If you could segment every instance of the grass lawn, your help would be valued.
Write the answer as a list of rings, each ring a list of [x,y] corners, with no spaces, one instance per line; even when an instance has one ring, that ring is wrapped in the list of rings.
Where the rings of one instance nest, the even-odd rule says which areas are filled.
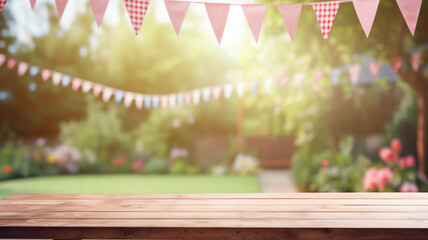
[[[199,175],[192,176],[168,175],[76,175],[72,176],[65,176],[43,177],[5,181],[0,183],[0,199],[14,193],[242,193],[259,192],[259,185],[257,177],[253,176],[244,177],[236,176],[221,176]]]

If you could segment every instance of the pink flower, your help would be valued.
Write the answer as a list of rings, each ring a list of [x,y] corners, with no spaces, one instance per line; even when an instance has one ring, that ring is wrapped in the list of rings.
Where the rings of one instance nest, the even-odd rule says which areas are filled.
[[[387,168],[383,168],[378,171],[377,179],[377,183],[379,190],[384,190],[386,185],[389,183],[394,176],[394,174],[391,169]]]
[[[393,152],[390,148],[386,147],[382,148],[381,148],[379,152],[379,156],[383,161],[389,163],[387,162],[392,162],[394,158],[394,156]]]
[[[419,190],[416,184],[408,182],[404,182],[400,187],[399,191],[402,192],[418,192]]]
[[[327,168],[331,165],[330,164],[328,160],[323,160],[321,164],[321,165],[323,168]]]
[[[399,153],[402,149],[402,145],[401,141],[397,138],[395,138],[392,140],[391,141],[390,145],[392,149],[395,153]]]
[[[122,156],[123,157],[119,157],[115,158],[112,162],[112,165],[116,166],[120,166],[125,164],[126,162],[126,158]]]
[[[143,167],[144,163],[143,160],[139,160],[135,161],[132,165],[132,168],[134,171],[138,171],[139,170]]]
[[[378,177],[378,173],[377,169],[373,168],[370,168],[366,170],[363,180],[363,186],[365,190],[370,191],[374,191],[377,187]]]
[[[416,165],[416,161],[414,157],[411,155],[409,155],[405,157],[400,159],[399,161],[399,165],[401,169],[403,169],[409,167],[415,167]]]

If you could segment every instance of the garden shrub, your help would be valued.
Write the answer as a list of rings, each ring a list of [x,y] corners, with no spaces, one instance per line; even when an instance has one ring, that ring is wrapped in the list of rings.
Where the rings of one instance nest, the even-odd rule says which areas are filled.
[[[168,168],[166,160],[162,158],[157,157],[153,157],[145,164],[145,168],[144,169],[146,174],[161,174],[166,173],[168,172]]]

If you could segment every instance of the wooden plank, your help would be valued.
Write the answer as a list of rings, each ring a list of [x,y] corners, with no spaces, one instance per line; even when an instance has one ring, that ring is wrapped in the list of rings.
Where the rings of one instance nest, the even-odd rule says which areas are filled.
[[[342,240],[346,239],[363,240],[376,240],[380,239],[397,240],[409,239],[418,240],[425,240],[428,234],[428,230],[410,229],[304,229],[300,228],[284,229],[265,228],[261,229],[218,228],[104,228],[100,227],[96,228],[19,228],[0,228],[0,238],[41,239],[52,239],[54,235],[60,239],[83,239],[172,239],[187,240],[194,239],[215,240],[219,239],[230,240],[258,240],[262,239],[277,240],[291,239],[296,240],[306,240],[310,239],[325,240]]]
[[[153,205],[204,205],[287,205],[299,206],[304,205],[348,205],[361,206],[372,205],[380,206],[384,205],[389,206],[428,206],[428,200],[420,199],[407,199],[404,201],[401,199],[100,199],[59,199],[55,200],[47,199],[14,199],[0,202],[0,206],[10,204],[19,205],[68,205],[72,206],[77,205],[132,205],[136,204]]]
[[[317,219],[311,220],[289,220],[267,219],[224,219],[220,220],[216,219],[171,219],[141,219],[137,220],[133,219],[56,219],[30,218],[28,219],[0,219],[0,226],[5,227],[96,227],[138,227],[142,228],[153,227],[178,227],[215,228],[399,228],[414,229],[418,228],[425,229],[428,227],[428,220],[346,220],[348,219],[336,220]]]
[[[241,211],[239,212],[247,211],[274,212],[283,211],[300,212],[306,212],[310,211],[323,212],[330,212],[345,211],[350,212],[354,211],[377,212],[428,212],[428,206],[358,206],[336,205],[309,205],[305,206],[281,205],[213,205],[159,205],[132,204],[134,205],[113,205],[109,206],[105,205],[31,205],[12,204],[0,204],[0,212],[19,211],[19,212],[26,211],[66,212],[83,211],[98,211],[96,212],[110,211],[114,212],[121,211],[133,211],[137,212],[154,211],[176,211],[180,212],[187,211],[194,212],[217,211]]]
[[[366,220],[380,220],[384,219],[395,220],[428,220],[428,212],[348,212],[268,212],[182,212],[107,212],[69,212],[65,215],[64,212],[0,212],[0,219],[21,219],[32,218],[55,219],[85,219],[89,218],[94,219],[149,219],[153,218],[164,219],[172,218],[189,219],[198,219],[202,218],[211,219],[236,219],[240,218],[245,219],[280,219],[284,220],[299,219],[326,219],[339,220],[343,219]]]
[[[13,194],[1,200],[2,201],[16,199],[96,199],[144,199],[148,198],[163,199],[215,199],[219,198],[234,199],[256,199],[279,198],[295,198],[300,199],[304,198],[317,199],[325,199],[323,198],[332,199],[332,198],[339,199],[356,199],[360,198],[367,199],[387,199],[391,198],[396,199],[428,199],[428,193],[234,193],[230,194],[220,193],[196,194],[101,194],[78,194],[68,193],[64,194],[58,193],[36,193],[28,194],[22,193],[20,194]]]

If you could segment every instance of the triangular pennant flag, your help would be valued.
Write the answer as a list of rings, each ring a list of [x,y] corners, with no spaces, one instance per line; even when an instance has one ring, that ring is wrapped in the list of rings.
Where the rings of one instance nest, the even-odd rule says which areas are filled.
[[[152,107],[156,109],[159,107],[160,101],[160,97],[158,95],[154,95],[151,97],[152,101]],[[150,99],[150,95],[148,99],[149,101]],[[149,107],[147,108],[150,108],[150,103],[149,105],[148,103]],[[145,100],[147,100],[146,98]]]
[[[271,94],[272,92],[272,87],[273,81],[272,79],[268,79],[264,81],[264,90],[266,94]]]
[[[82,85],[82,92],[87,93],[92,89],[92,83],[88,81],[84,81]]]
[[[233,86],[234,88],[233,84],[226,84],[224,85],[224,89],[223,91],[225,99],[229,99],[231,97],[233,90]]]
[[[0,0],[0,12],[1,12],[7,2],[7,0]]]
[[[102,99],[104,102],[108,102],[111,97],[113,94],[113,89],[112,89],[108,87],[104,88],[103,91]]]
[[[52,75],[52,81],[54,85],[58,85],[61,81],[62,77],[62,74],[58,72],[54,72]]]
[[[36,0],[30,0],[31,7],[33,10],[36,2]]]
[[[396,0],[402,14],[412,35],[414,35],[420,11],[421,6],[422,4],[422,0]]]
[[[136,35],[138,35],[141,26],[146,14],[148,7],[150,3],[150,0],[124,0],[125,4],[127,10]]]
[[[182,25],[183,22],[191,2],[173,1],[169,0],[165,0],[165,5],[172,24],[177,36],[179,35]]]
[[[285,75],[286,76],[282,76],[279,80],[279,83],[281,87],[285,87],[286,86],[288,82],[290,77]]]
[[[193,103],[194,105],[198,105],[200,101],[200,90],[194,90],[192,93],[192,97]]]
[[[339,83],[339,79],[342,72],[342,69],[340,68],[333,68],[335,69],[331,69],[329,73],[331,80],[333,85],[337,85]]]
[[[368,37],[372,27],[375,18],[379,3],[380,0],[353,0],[354,7],[360,22],[364,31],[366,35],[366,37]]]
[[[243,97],[246,87],[246,83],[245,82],[241,82],[241,83],[236,84],[236,92],[238,97],[241,98]]]
[[[348,72],[352,83],[355,84],[356,84],[361,70],[361,65],[357,64],[353,65],[348,68]]]
[[[186,92],[184,98],[185,105],[188,106],[192,103],[192,94],[190,92]]]
[[[390,59],[389,62],[395,73],[399,73],[398,72],[401,67],[403,62],[402,59],[398,58],[393,58],[395,59]]]
[[[6,56],[5,55],[0,53],[0,66],[2,66],[6,60]]]
[[[78,90],[82,84],[82,80],[78,78],[74,78],[72,81],[72,90],[74,91],[78,91]]]
[[[215,86],[214,88],[213,86],[212,92],[213,90],[212,94],[214,99],[217,100],[219,99],[221,94],[222,88],[222,86]]]
[[[202,95],[204,102],[208,102],[210,100],[211,94],[211,88],[209,87],[207,87],[202,90]]]
[[[109,0],[89,0],[93,14],[98,26],[99,27],[101,23],[108,5],[109,4]]]
[[[71,77],[67,75],[63,75],[61,82],[61,83],[63,87],[67,87],[70,83],[71,81]]]
[[[266,5],[260,4],[256,4],[258,5],[241,5],[243,11],[249,25],[251,31],[256,42],[257,44],[259,37],[260,33],[264,19],[266,10]]]
[[[10,70],[14,68],[16,66],[17,62],[14,58],[9,58],[7,62],[7,68]]]
[[[35,76],[39,73],[39,68],[35,66],[31,66],[29,70],[29,72],[30,76],[34,77]]]
[[[258,93],[259,81],[255,81],[253,82],[252,82],[250,86],[252,94],[255,95]]]
[[[184,103],[184,93],[178,93],[177,96],[177,106],[179,106],[179,107],[183,105]]]
[[[329,34],[335,18],[337,11],[339,7],[340,3],[332,1],[333,2],[325,2],[315,3],[313,4],[313,8],[317,18],[324,40],[327,40]]]
[[[20,62],[18,66],[18,71],[17,71],[19,76],[23,76],[29,68],[29,64],[24,62]]]
[[[316,70],[318,71],[314,71],[313,74],[313,80],[315,84],[319,84],[320,81],[324,74],[325,73],[321,70]]]
[[[135,96],[134,95],[134,94],[130,92],[126,92],[124,98],[124,103],[125,107],[130,107],[133,101]]]
[[[169,100],[167,95],[162,95],[161,98],[161,105],[163,109],[167,109],[168,108],[168,104]]]
[[[299,86],[301,86],[306,75],[305,73],[297,73],[299,74],[295,74],[294,77],[294,82],[295,86],[301,87]]]
[[[62,17],[65,9],[68,2],[68,0],[55,0],[59,19],[61,20]]]
[[[145,106],[147,109],[150,108],[150,96],[148,95],[145,96],[141,94],[137,94],[135,97],[135,104],[137,108],[138,109],[142,109],[143,105],[143,101],[144,102],[146,106]],[[148,102],[148,106],[147,105]],[[148,101],[147,100],[148,98]]]
[[[120,103],[122,100],[124,96],[124,95],[123,91],[119,90],[116,90],[115,94],[114,92],[114,99],[116,103]]]
[[[421,61],[423,56],[422,52],[418,52],[413,54],[412,53],[411,59],[411,63],[412,69],[416,72],[418,72],[421,65]]]
[[[369,67],[370,71],[374,78],[377,78],[379,74],[382,63],[378,61],[376,62],[371,62],[369,65]]]
[[[290,37],[293,42],[298,23],[301,11],[302,5],[303,4],[281,4],[277,6],[281,14],[285,24]]]
[[[174,108],[176,105],[176,101],[177,99],[175,94],[171,94],[170,96],[169,94],[169,106],[170,108]]]
[[[50,70],[46,69],[42,69],[41,73],[41,77],[44,82],[45,82],[51,77],[52,73]]]
[[[218,42],[220,44],[227,20],[230,5],[228,4],[205,3],[205,7],[212,26]]]
[[[98,97],[101,93],[103,89],[103,86],[99,84],[97,84],[93,86],[93,93],[94,97]]]

